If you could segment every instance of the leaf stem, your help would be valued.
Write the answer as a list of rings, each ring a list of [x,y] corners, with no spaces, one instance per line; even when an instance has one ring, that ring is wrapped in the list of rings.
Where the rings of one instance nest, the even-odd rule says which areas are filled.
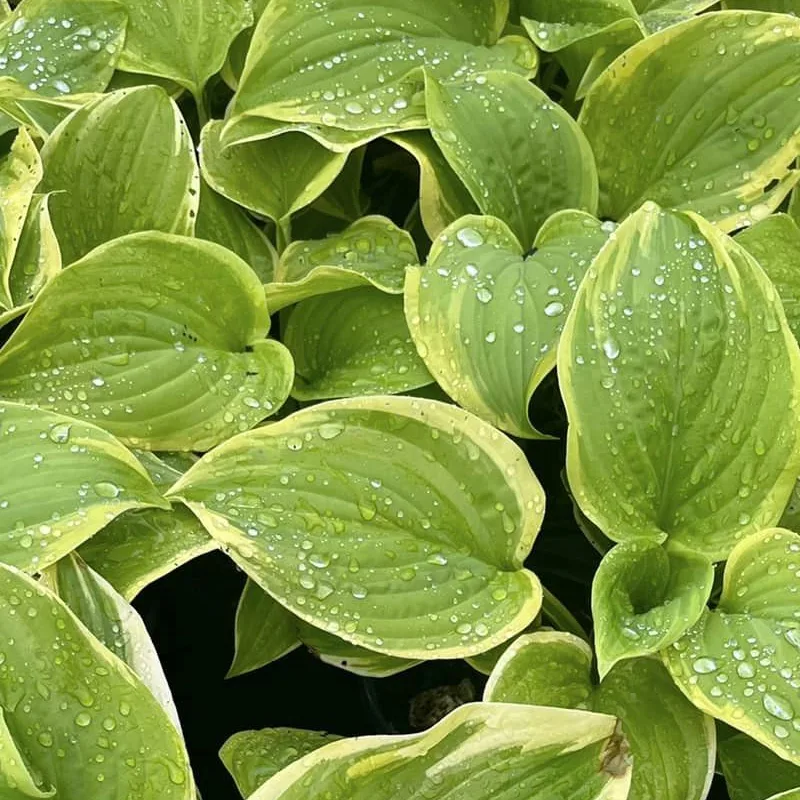
[[[543,616],[556,625],[560,630],[571,633],[588,642],[589,638],[582,626],[574,616],[546,587],[542,586],[543,596],[542,610]]]
[[[204,86],[198,89],[192,92],[195,101],[198,117],[200,129],[202,130],[209,121],[210,116],[206,98]]]
[[[291,222],[291,217],[288,215],[277,221],[276,228],[276,248],[280,256],[292,241]]]

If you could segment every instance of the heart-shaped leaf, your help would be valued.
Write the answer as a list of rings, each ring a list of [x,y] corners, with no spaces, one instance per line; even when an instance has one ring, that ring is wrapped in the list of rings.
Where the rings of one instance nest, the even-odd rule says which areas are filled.
[[[273,282],[264,286],[271,313],[308,298],[361,286],[372,286],[390,294],[402,294],[407,266],[419,263],[416,247],[410,234],[384,217],[368,216],[357,221],[340,233],[334,234],[324,239],[294,242],[284,251],[276,268]]]
[[[270,325],[263,290],[257,276],[232,252],[209,242],[153,232],[122,237],[103,245],[58,275],[39,296],[30,311],[0,353],[0,395],[101,423],[106,429],[135,446],[153,449],[199,450],[208,449],[237,431],[248,429],[275,411],[286,400],[294,374],[290,356],[283,346],[264,337]]]
[[[405,318],[402,298],[386,294],[372,287],[361,287],[305,300],[290,311],[283,333],[283,340],[295,362],[296,375],[293,396],[300,400],[316,400],[372,394],[392,394],[406,392],[433,382],[412,341]]]
[[[598,193],[597,175],[591,149],[581,130],[566,110],[551,101],[543,91],[519,75],[496,72],[476,75],[464,82],[441,84],[430,78],[425,86],[428,116],[434,138],[454,171],[468,189],[481,212],[501,219],[525,245],[533,241],[538,230],[550,215],[562,209],[578,209],[592,213],[597,211]]]
[[[260,730],[242,731],[231,736],[222,747],[219,754],[222,761],[236,783],[243,798],[249,797],[267,780],[290,764],[315,750],[340,738],[334,735],[320,732],[289,728],[271,728]]]
[[[596,259],[579,290],[560,343],[559,378],[570,422],[567,463],[570,487],[583,512],[614,541],[645,539],[658,543],[666,541],[714,560],[724,560],[739,539],[779,520],[800,469],[798,426],[800,354],[774,289],[751,254],[698,216],[664,211],[650,202],[624,222]]]
[[[584,212],[566,211],[552,216],[537,235],[533,254],[526,257],[519,240],[498,218],[466,216],[446,229],[435,241],[426,266],[407,270],[405,306],[409,327],[419,352],[432,375],[456,402],[502,429],[520,437],[541,437],[528,420],[528,404],[535,390],[555,364],[557,342],[579,284],[591,260],[605,242],[611,229]]]
[[[119,514],[131,508],[166,507],[166,503],[136,458],[109,434],[93,425],[52,413],[3,402],[0,409],[0,561],[33,572],[45,568],[88,539]]]
[[[192,235],[198,205],[199,175],[188,130],[176,105],[162,89],[151,85],[104,95],[75,111],[52,133],[42,151],[45,172],[41,190],[54,193],[50,202],[51,216],[65,264],[70,264],[100,244],[130,233],[149,230]]]
[[[419,796],[456,796],[468,786],[470,800],[487,800],[511,793],[530,800],[551,800],[555,784],[562,796],[583,800],[626,800],[630,786],[631,772],[624,739],[616,732],[616,718],[582,711],[491,703],[463,705],[423,734],[402,737],[378,736],[341,740],[314,751],[280,771],[251,796],[252,800],[306,800],[309,787],[333,800],[392,800],[412,786]]]
[[[160,705],[131,669],[93,638],[64,603],[39,584],[6,564],[0,564],[0,634],[5,642],[13,639],[15,646],[3,648],[4,661],[0,671],[0,698],[8,730],[33,771],[42,777],[42,784],[54,787],[56,797],[113,800],[123,797],[145,797],[154,792],[166,800],[192,800],[195,791],[184,745],[178,732]],[[114,741],[113,759],[108,755]]]
[[[121,3],[110,0],[25,0],[0,26],[0,74],[12,77],[38,93],[53,96],[103,91],[109,83],[125,39],[127,15]]]
[[[688,633],[663,652],[664,660],[678,686],[698,708],[749,735],[783,758],[800,766],[800,697],[797,686],[800,669],[800,618],[796,598],[799,584],[800,535],[781,529],[769,529],[748,537],[737,545],[726,564],[723,592],[715,611],[708,611]]]
[[[680,638],[699,618],[705,609],[713,587],[714,573],[712,564],[702,556],[681,552],[668,552],[658,544],[630,542],[618,545],[605,555],[595,575],[592,587],[592,612],[595,628],[595,643],[600,677],[604,677],[615,664],[621,660],[655,653]]]
[[[790,169],[800,146],[800,106],[796,101],[800,67],[800,21],[786,16],[739,11],[709,13],[649,37],[620,57],[591,87],[579,119],[594,151],[600,180],[601,214],[619,220],[649,198],[664,206],[697,211],[727,231],[765,217],[780,204],[800,176]]]
[[[129,19],[127,35],[119,63],[120,69],[173,79],[198,97],[209,78],[222,68],[230,45],[237,35],[254,21],[249,0],[160,0],[154,3],[147,0],[119,0],[127,12]]]
[[[169,493],[187,503],[219,543],[255,581],[297,616],[358,646],[405,658],[444,658],[465,656],[487,650],[523,629],[539,610],[542,595],[537,578],[521,566],[542,521],[544,493],[517,447],[472,415],[436,401],[399,397],[378,397],[331,402],[306,409],[281,421],[230,440],[199,461]]]
[[[634,763],[629,800],[705,800],[714,772],[716,739],[713,721],[693,707],[674,686],[667,671],[656,659],[642,658],[618,664],[598,686],[593,686],[591,676],[592,650],[582,641],[568,633],[539,632],[519,638],[503,655],[489,678],[484,697],[486,701],[586,709],[619,717]]]

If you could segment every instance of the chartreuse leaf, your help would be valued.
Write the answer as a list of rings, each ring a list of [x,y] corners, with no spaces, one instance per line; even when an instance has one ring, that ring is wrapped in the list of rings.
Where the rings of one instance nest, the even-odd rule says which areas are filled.
[[[566,4],[553,0],[521,0],[519,7],[521,22],[539,48],[547,52],[556,52],[577,42],[607,31],[611,27],[623,21],[637,21],[638,15],[632,0],[579,0]]]
[[[428,116],[434,138],[453,169],[469,191],[482,213],[500,218],[526,246],[533,241],[538,230],[550,215],[560,210],[573,208],[595,213],[597,209],[598,187],[593,155],[585,136],[567,111],[551,101],[543,91],[519,75],[497,72],[476,75],[462,82],[441,84],[430,78],[425,86]]]
[[[203,176],[210,187],[230,200],[256,213],[279,222],[312,202],[324,192],[342,170],[346,161],[346,154],[332,152],[302,133],[293,132],[270,138],[223,148],[220,137],[224,122],[212,121],[201,131],[200,160]]]
[[[79,549],[81,557],[106,580],[129,602],[146,586],[196,557],[216,549],[216,545],[193,514],[181,504],[175,504],[171,509],[155,508],[129,511],[116,518]],[[147,471],[156,487],[165,492],[195,460],[182,454],[172,454],[181,458],[181,469],[176,469],[151,452],[139,451],[134,453]]]
[[[240,207],[208,188],[205,182],[201,182],[199,208],[196,220],[195,235],[199,238],[218,243],[235,253],[249,265],[264,283],[272,280],[278,256],[275,249],[265,234]]]
[[[387,138],[404,149],[417,159],[420,169],[420,212],[423,224],[429,237],[433,240],[449,225],[461,217],[478,212],[478,208],[471,195],[449,163],[429,132],[420,130],[393,134]]]
[[[267,780],[295,761],[327,744],[338,740],[342,737],[326,733],[290,728],[270,728],[261,730],[242,731],[231,736],[221,748],[219,755],[225,766],[233,778],[243,798],[249,797]]]
[[[402,298],[384,293],[373,287],[361,287],[304,300],[291,311],[283,332],[283,341],[294,359],[296,372],[293,396],[300,400],[316,400],[372,394],[392,394],[404,392],[430,384],[433,380],[414,346],[405,318]]]
[[[595,644],[600,676],[604,677],[615,664],[621,660],[655,653],[675,641],[696,623],[705,609],[713,587],[714,571],[711,562],[703,556],[681,551],[671,552],[656,544],[636,541],[615,546],[603,559],[595,575],[592,586],[592,613],[595,629]]]
[[[601,214],[619,220],[649,198],[664,206],[695,210],[727,231],[767,216],[784,199],[800,175],[789,170],[800,149],[800,107],[796,101],[800,69],[800,21],[786,16],[739,11],[708,13],[692,21],[669,28],[637,44],[611,66],[592,86],[580,115],[580,123],[594,150],[600,179]]]
[[[160,0],[156,3],[145,0],[119,0],[128,13],[129,21],[125,45],[119,60],[119,67],[124,70],[167,78],[175,81],[198,97],[208,79],[222,68],[230,45],[238,34],[253,23],[252,10],[249,0]]]
[[[786,314],[788,324],[797,339],[800,334],[800,272],[797,267],[800,263],[800,228],[792,218],[785,214],[774,214],[736,235],[736,241],[752,254],[757,260],[775,286]]]
[[[408,736],[373,736],[341,740],[310,753],[270,778],[251,796],[253,800],[298,800],[308,797],[308,787],[332,800],[392,800],[413,789],[420,797],[456,795],[467,793],[471,800],[482,800],[514,795],[531,800],[550,800],[556,786],[560,796],[584,800],[624,800],[628,795],[631,773],[625,740],[616,731],[616,718],[582,711],[490,703],[462,705],[427,732]]]
[[[484,695],[486,701],[586,709],[619,717],[634,765],[629,799],[637,800],[705,800],[715,771],[715,732],[713,722],[689,703],[675,687],[668,673],[657,659],[643,658],[618,664],[599,685],[593,686],[591,676],[592,652],[585,642],[567,633],[539,632],[518,638],[506,651],[489,678]]]
[[[256,28],[230,115],[234,120],[241,115],[300,123],[314,123],[351,132],[353,146],[390,131],[426,127],[424,88],[424,73],[441,81],[456,79],[470,72],[501,69],[529,76],[536,67],[536,49],[520,37],[512,37],[495,46],[508,12],[507,0],[450,0],[424,5],[406,0],[391,0],[379,7],[367,8],[354,0],[282,0],[270,3]]]
[[[761,800],[791,789],[800,785],[800,767],[781,758],[746,735],[740,733],[718,740],[718,755],[730,800]]]
[[[233,661],[226,677],[230,678],[244,674],[260,668],[280,658],[300,646],[297,630],[297,618],[265,592],[253,581],[248,579],[242,592],[237,608],[235,622],[235,653]]]
[[[796,0],[724,0],[723,5],[728,8],[742,8],[754,10],[792,14],[797,15],[800,11],[800,2]]]
[[[127,15],[122,5],[114,0],[25,0],[0,26],[0,74],[14,78],[33,91],[52,96],[103,91],[109,83],[125,39]]]
[[[788,211],[789,216],[797,223],[800,225],[800,192],[796,187],[791,196]]]
[[[558,362],[561,387],[570,422],[567,462],[569,485],[584,514],[616,542],[641,539],[675,546],[722,561],[742,537],[778,521],[800,470],[800,452],[797,442],[800,356],[773,286],[750,254],[699,216],[663,211],[649,202],[620,226],[615,236],[598,255],[580,288],[561,339]]]
[[[270,323],[259,278],[236,255],[213,243],[151,231],[119,238],[99,247],[50,282],[0,353],[0,395],[97,422],[132,445],[151,449],[204,450],[270,416],[287,398],[293,376],[292,360],[283,345],[264,338]]]
[[[193,782],[185,749],[177,730],[156,699],[131,669],[96,640],[62,601],[33,580],[6,564],[0,564],[0,633],[4,642],[14,640],[14,647],[4,647],[4,661],[0,669],[0,704],[4,708],[5,722],[20,751],[45,786],[53,786],[57,798],[91,798],[95,800],[156,796],[170,800],[190,800],[194,797]]]
[[[41,137],[46,138],[59,123],[74,110],[95,98],[95,94],[46,96],[29,89],[14,79],[0,76],[0,119],[0,130],[9,130],[15,127],[27,126]]]
[[[450,658],[482,653],[523,629],[538,612],[541,602],[540,582],[522,566],[541,523],[545,498],[521,451],[512,442],[471,415],[448,404],[406,397],[376,397],[331,402],[303,410],[274,424],[236,437],[205,456],[169,492],[173,499],[181,499],[195,512],[215,539],[257,583],[297,616],[354,644],[401,658]]]
[[[705,612],[698,623],[663,653],[664,660],[678,686],[698,708],[749,735],[783,758],[800,766],[800,697],[797,690],[797,676],[800,671],[800,613],[797,608],[799,535],[782,529],[769,529],[753,535],[736,545],[726,565],[722,595],[716,610]]]
[[[0,561],[33,572],[45,568],[91,537],[112,519],[129,508],[166,507],[166,503],[135,457],[108,433],[90,424],[49,412],[4,402],[0,406]]]
[[[2,796],[11,800],[27,798],[46,798],[53,797],[56,790],[49,786],[45,791],[41,785],[42,779],[32,774],[26,760],[19,750],[11,732],[6,724],[2,707],[0,707],[0,792]]]
[[[198,206],[199,177],[190,136],[178,108],[163,90],[153,85],[106,94],[75,111],[56,128],[42,150],[45,172],[41,190],[54,193],[50,201],[51,215],[65,264],[70,264],[100,244],[130,233],[151,230],[191,235]]]
[[[90,568],[76,553],[70,553],[45,571],[43,577],[45,583],[70,609],[86,627],[102,644],[130,667],[159,702],[176,728],[180,728],[177,711],[159,658],[142,619],[132,606],[104,579]]]
[[[537,235],[533,254],[525,258],[525,248],[505,224],[494,217],[467,216],[452,224],[435,240],[425,267],[412,267],[407,271],[405,305],[409,328],[422,358],[435,379],[457,403],[511,434],[531,438],[543,436],[528,421],[528,404],[535,390],[555,364],[556,345],[578,285],[595,254],[599,251],[613,228],[580,211],[564,211],[551,217]]]
[[[418,263],[417,250],[411,235],[383,216],[369,216],[358,220],[340,233],[332,235],[324,239],[294,242],[284,251],[276,268],[273,282],[265,286],[268,305],[272,313],[307,298],[362,286],[371,286],[390,294],[403,294],[406,267]]]

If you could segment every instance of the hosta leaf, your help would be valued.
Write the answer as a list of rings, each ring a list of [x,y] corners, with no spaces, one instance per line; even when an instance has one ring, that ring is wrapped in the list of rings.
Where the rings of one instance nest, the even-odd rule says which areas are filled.
[[[31,90],[14,79],[0,76],[0,114],[5,115],[0,118],[2,130],[25,126],[36,132],[40,137],[45,138],[74,110],[95,98],[94,94],[72,95],[61,95],[54,97],[48,97]]]
[[[3,402],[0,406],[0,472],[2,491],[0,502],[0,561],[33,572],[48,566],[91,537],[117,515],[130,508],[166,507],[166,503],[134,456],[109,434],[93,425],[52,413]]]
[[[420,169],[420,214],[427,234],[433,240],[449,225],[464,215],[478,213],[478,208],[467,188],[452,168],[430,133],[426,131],[409,131],[388,136],[389,140],[403,148],[417,159]]]
[[[540,632],[519,638],[500,659],[487,684],[484,697],[487,701],[585,709],[619,717],[634,764],[629,800],[704,800],[709,790],[715,764],[715,733],[713,721],[694,708],[674,686],[669,674],[656,659],[642,658],[618,664],[598,686],[593,686],[591,678],[591,650],[583,641],[567,633]]]
[[[539,581],[521,566],[541,523],[544,501],[542,490],[516,446],[471,415],[447,404],[414,398],[378,397],[331,402],[300,411],[284,420],[233,439],[208,454],[179,481],[169,494],[187,503],[219,543],[256,582],[296,615],[357,645],[404,658],[443,658],[469,655],[487,650],[525,627],[541,606]]]
[[[52,96],[103,91],[109,83],[125,39],[127,15],[121,4],[112,0],[25,0],[0,26],[0,74],[16,79],[33,91]]]
[[[14,738],[5,721],[2,707],[0,707],[0,767],[0,792],[10,800],[23,800],[27,798],[49,798],[55,796],[55,789],[48,787],[44,789],[41,785],[43,779],[36,775],[31,774],[29,766],[15,743]]]
[[[454,79],[468,72],[502,68],[528,76],[536,65],[536,50],[518,36],[493,48],[509,11],[507,1],[492,0],[488,2],[448,0],[427,5],[401,0],[393,0],[379,7],[367,8],[353,0],[282,0],[269,4],[256,29],[230,116],[243,114],[299,123],[312,122],[374,136],[393,130],[426,127],[423,69],[438,80]]]
[[[341,737],[326,733],[289,728],[268,728],[270,729],[243,731],[235,734],[226,741],[219,753],[221,759],[235,781],[243,798],[249,797],[267,780],[295,761],[329,743],[336,741]]]
[[[800,108],[796,101],[800,69],[800,21],[785,16],[732,11],[706,14],[643,40],[618,59],[594,84],[581,111],[580,122],[594,150],[600,179],[601,214],[618,220],[650,198],[664,206],[695,210],[727,231],[762,218],[777,207],[800,176],[789,170],[800,149]]]
[[[265,287],[268,305],[272,313],[292,304],[311,297],[361,286],[372,286],[390,294],[403,294],[406,266],[418,264],[417,250],[410,234],[384,217],[368,216],[357,221],[341,232],[324,239],[294,242],[284,251],[276,268],[274,280]]]
[[[277,260],[277,254],[273,246],[263,231],[254,223],[242,209],[209,188],[205,182],[201,182],[199,208],[196,221],[195,234],[198,238],[218,243],[235,253],[251,267],[263,283],[272,280]]]
[[[366,147],[361,147],[350,153],[342,170],[333,182],[315,202],[314,207],[317,211],[342,220],[351,223],[364,216],[366,212],[366,200],[361,184]]]
[[[612,241],[602,250],[580,288],[562,338],[559,353],[559,376],[570,423],[567,468],[571,489],[584,514],[616,542],[643,539],[671,544],[722,561],[741,537],[776,522],[787,502],[800,467],[797,433],[799,354],[773,287],[750,254],[698,216],[663,211],[650,202],[621,225]]]
[[[440,84],[429,78],[426,90],[428,113],[433,136],[453,169],[465,185],[483,214],[492,215],[504,221],[526,247],[533,239],[546,218],[559,210],[573,208],[595,213],[597,209],[598,187],[593,155],[585,136],[566,110],[551,101],[545,93],[521,76],[498,72],[478,75],[465,82]]]
[[[260,668],[280,658],[300,646],[297,630],[296,617],[264,591],[253,581],[248,578],[237,606],[235,625],[235,655],[227,676],[229,678],[241,675]]]
[[[293,396],[300,400],[316,400],[372,394],[392,394],[405,392],[434,382],[412,342],[405,317],[402,298],[386,294],[372,287],[363,287],[305,300],[292,309],[283,333],[283,340],[295,362],[296,375]]]
[[[44,572],[44,582],[70,609],[86,627],[102,644],[130,667],[159,702],[174,725],[180,730],[180,725],[174,701],[156,651],[142,619],[132,606],[114,590],[112,586],[93,570],[76,554],[70,553]]]
[[[705,557],[683,552],[668,552],[659,545],[633,542],[616,546],[603,559],[595,575],[592,588],[592,607],[599,674],[603,678],[619,660],[652,654],[674,642],[699,620],[711,593],[714,577],[713,566]]]
[[[294,374],[288,351],[277,342],[264,339],[269,323],[263,291],[256,275],[236,255],[213,243],[152,232],[122,237],[97,248],[49,283],[0,353],[0,395],[99,422],[106,429],[135,446],[151,449],[204,450],[266,418],[285,401]]]
[[[307,798],[309,785],[322,796],[327,793],[331,800],[392,800],[413,789],[419,796],[456,796],[467,791],[471,800],[485,800],[515,794],[528,800],[550,800],[556,786],[561,796],[582,800],[624,800],[628,795],[631,777],[625,742],[615,731],[616,721],[613,717],[572,710],[500,704],[471,704],[462,706],[423,734],[399,737],[381,736],[342,740],[308,754],[268,780],[251,796],[253,800],[298,800]]]
[[[173,80],[198,95],[210,77],[222,68],[230,45],[239,32],[252,24],[252,9],[248,0],[148,0],[119,0],[128,13],[129,21],[125,45],[118,66],[127,71],[159,76]]]
[[[12,567],[0,563],[0,634],[5,642],[13,639],[16,645],[4,648],[4,662],[0,670],[0,699],[8,729],[28,762],[56,792],[55,797],[100,800],[156,795],[167,800],[190,800],[195,796],[188,760],[180,735],[156,699],[129,668],[93,637],[64,603],[46,589]],[[113,758],[108,749],[114,741]]]
[[[775,214],[736,235],[736,241],[752,254],[757,260],[775,286],[786,314],[788,324],[797,339],[800,334],[800,272],[797,267],[800,263],[800,228],[792,218],[784,214]]]
[[[41,190],[54,193],[50,201],[51,216],[65,264],[70,264],[98,245],[129,233],[151,230],[190,235],[193,231],[198,202],[199,178],[190,137],[177,106],[160,87],[146,86],[105,95],[75,111],[57,127],[42,150],[45,172]]]
[[[116,518],[79,549],[81,557],[107,580],[129,602],[146,586],[196,557],[216,549],[216,545],[193,514],[181,504],[177,504],[169,510],[160,508],[129,511]],[[137,451],[136,455],[160,490],[166,491],[193,462],[180,454],[187,463],[180,463],[181,469],[175,469],[156,455],[145,451]]]
[[[718,744],[718,754],[727,789],[731,800],[761,800],[791,789],[800,785],[800,767],[779,757],[746,735],[739,733],[726,738],[721,738]]]
[[[556,345],[580,280],[592,259],[608,238],[609,228],[584,212],[566,211],[552,216],[539,231],[532,254],[525,258],[525,249],[506,224],[492,217],[466,216],[447,228],[435,241],[426,266],[408,269],[406,284],[406,313],[411,334],[431,374],[456,402],[502,429],[520,437],[541,437],[528,420],[528,404],[535,390],[555,364]]]
[[[282,220],[314,201],[333,181],[345,165],[346,154],[332,152],[301,133],[289,133],[267,139],[237,145],[224,149],[219,138],[224,122],[213,121],[204,127],[201,138],[200,157],[203,176],[211,188],[233,201],[256,213],[277,221]]]
[[[797,675],[800,671],[800,615],[797,604],[800,535],[782,529],[769,529],[748,537],[737,545],[726,564],[723,592],[716,610],[707,612],[685,636],[663,651],[664,660],[678,686],[694,704],[707,713],[746,733],[783,758],[800,766],[800,696],[797,690]]]
[[[774,12],[798,15],[800,12],[800,0],[724,0],[723,5],[728,8],[738,8],[753,9],[763,11]]]

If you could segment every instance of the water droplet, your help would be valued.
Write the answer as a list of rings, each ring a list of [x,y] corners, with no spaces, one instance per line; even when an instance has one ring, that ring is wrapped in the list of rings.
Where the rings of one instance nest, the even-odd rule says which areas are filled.
[[[696,660],[693,664],[693,668],[696,673],[703,674],[707,674],[717,670],[717,664],[713,659],[704,657]]]
[[[117,498],[121,492],[120,488],[113,483],[104,481],[94,484],[93,488],[95,493],[100,497],[111,499]]]
[[[463,246],[470,248],[479,246],[484,243],[484,237],[475,229],[468,227],[457,230],[456,237]]]
[[[763,706],[768,713],[777,718],[783,720],[791,720],[794,716],[794,712],[790,703],[784,698],[779,695],[767,693],[762,698]]]
[[[564,305],[560,302],[555,301],[550,303],[545,306],[544,311],[545,315],[549,317],[554,317],[559,315],[563,313],[564,309]]]

